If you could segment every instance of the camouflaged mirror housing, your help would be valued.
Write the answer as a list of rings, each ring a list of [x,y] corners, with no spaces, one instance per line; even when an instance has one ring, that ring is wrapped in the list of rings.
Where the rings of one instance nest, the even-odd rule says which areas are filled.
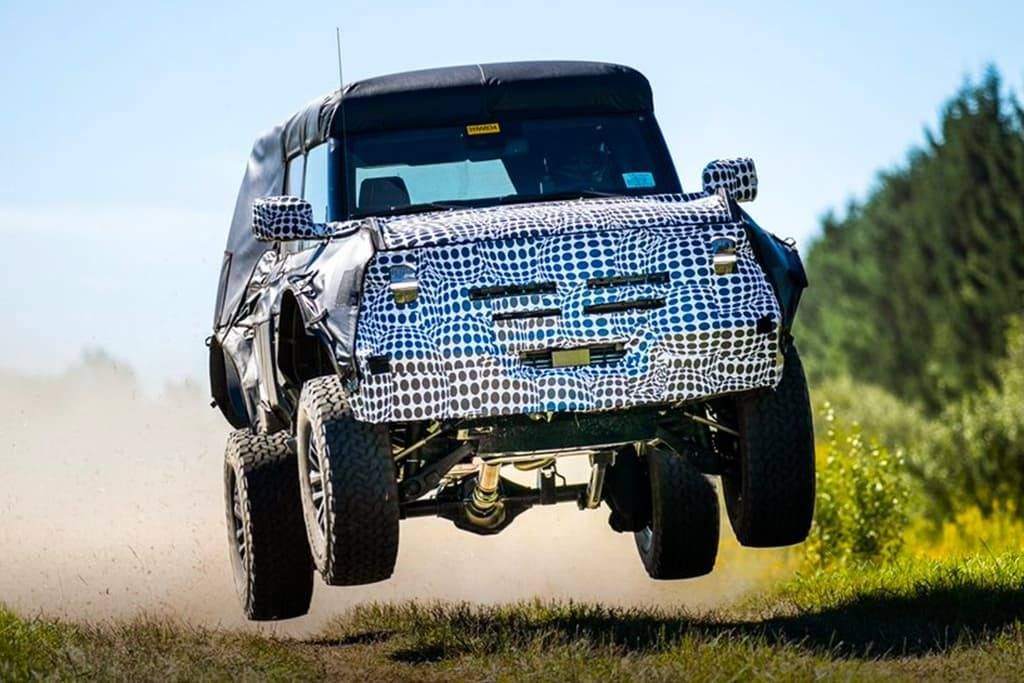
[[[806,279],[795,247],[763,229],[736,203],[756,196],[757,178],[751,159],[715,160],[704,170],[703,191],[684,193],[656,119],[649,81],[628,66],[583,62],[527,62],[450,67],[367,79],[317,99],[256,141],[237,200],[223,265],[209,352],[213,400],[234,427],[224,458],[225,508],[236,587],[250,619],[286,619],[308,611],[315,572],[329,585],[357,585],[388,579],[396,564],[400,519],[436,515],[473,534],[498,534],[532,506],[576,501],[583,510],[608,505],[612,530],[633,534],[643,567],[655,579],[681,579],[709,573],[716,562],[720,511],[712,477],[721,478],[728,517],[739,541],[751,547],[800,543],[810,527],[814,498],[813,436],[807,388],[793,336],[794,316]],[[557,473],[563,456],[580,456],[590,475],[572,483]],[[535,487],[502,475],[514,468],[536,475]],[[309,200],[326,209],[324,226],[314,222]],[[290,174],[288,187],[301,187],[305,197],[281,197]]]
[[[328,226],[314,222],[312,207],[306,200],[292,196],[274,196],[254,199],[252,209],[252,233],[258,241],[264,242],[320,239],[329,235]]]
[[[735,159],[715,160],[706,165],[702,173],[702,181],[705,194],[713,194],[722,190],[736,202],[748,202],[756,199],[758,182],[756,171],[753,159],[747,158],[733,158]]]

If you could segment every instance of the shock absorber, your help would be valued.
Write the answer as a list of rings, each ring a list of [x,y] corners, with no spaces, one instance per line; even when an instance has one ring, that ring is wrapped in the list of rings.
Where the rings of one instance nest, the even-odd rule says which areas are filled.
[[[487,528],[498,526],[504,521],[505,511],[498,490],[501,465],[483,462],[474,489],[469,500],[465,506],[466,517],[475,525]]]

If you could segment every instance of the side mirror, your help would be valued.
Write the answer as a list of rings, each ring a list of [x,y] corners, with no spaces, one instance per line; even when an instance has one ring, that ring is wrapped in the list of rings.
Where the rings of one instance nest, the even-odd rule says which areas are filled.
[[[329,236],[330,232],[325,224],[319,224],[314,222],[311,204],[303,199],[291,196],[274,196],[254,199],[252,217],[252,232],[258,241],[279,241],[320,239]]]
[[[736,202],[745,202],[755,200],[757,193],[757,177],[754,162],[751,158],[734,158],[736,159],[716,160],[706,165],[702,173],[703,189],[706,194],[713,194],[722,190]]]

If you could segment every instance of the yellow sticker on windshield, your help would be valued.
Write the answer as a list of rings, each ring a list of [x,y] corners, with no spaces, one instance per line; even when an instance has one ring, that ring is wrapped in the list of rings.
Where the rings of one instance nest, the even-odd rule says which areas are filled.
[[[495,122],[496,123],[491,123],[468,125],[466,127],[467,134],[471,136],[480,135],[495,134],[500,133],[500,128],[499,124]]]

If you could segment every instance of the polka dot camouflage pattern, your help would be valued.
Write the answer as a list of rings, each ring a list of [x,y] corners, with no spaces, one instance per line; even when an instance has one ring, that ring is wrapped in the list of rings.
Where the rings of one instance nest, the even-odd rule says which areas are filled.
[[[314,223],[311,205],[303,199],[287,196],[275,196],[255,199],[253,203],[253,215],[252,230],[257,240],[264,241],[318,239],[326,235],[326,226]]]
[[[701,193],[685,195],[661,195],[642,197],[622,197],[500,206],[481,209],[430,213],[379,220],[386,248],[396,249],[474,241],[521,237],[542,232],[579,232],[619,228],[644,228],[658,225],[703,222],[725,222],[730,220],[729,207],[716,195],[708,196]]]
[[[757,176],[753,160],[749,158],[735,158],[737,159],[717,160],[708,164],[703,171],[702,176],[704,191],[709,194],[713,194],[722,189],[737,202],[744,202],[753,201],[757,194]]]
[[[756,261],[742,223],[732,220],[721,197],[590,200],[561,206],[504,207],[465,217],[437,214],[414,221],[390,221],[382,228],[389,251],[380,251],[368,266],[356,340],[360,384],[351,404],[359,420],[383,422],[474,417],[553,411],[593,411],[689,399],[776,385],[781,373],[778,339],[780,312],[774,293]],[[592,364],[575,367],[538,366],[525,360],[553,349],[575,349],[592,348]],[[412,267],[419,284],[418,296],[411,303],[397,304],[389,286],[392,267]],[[736,243],[737,265],[734,273],[716,276],[712,264],[711,242],[724,237]],[[469,289],[546,284],[536,293],[522,294],[512,290],[471,298]],[[617,348],[618,356],[594,364],[595,348]],[[633,278],[608,285],[587,282],[596,278]],[[370,358],[388,357],[388,367],[371,369]]]

